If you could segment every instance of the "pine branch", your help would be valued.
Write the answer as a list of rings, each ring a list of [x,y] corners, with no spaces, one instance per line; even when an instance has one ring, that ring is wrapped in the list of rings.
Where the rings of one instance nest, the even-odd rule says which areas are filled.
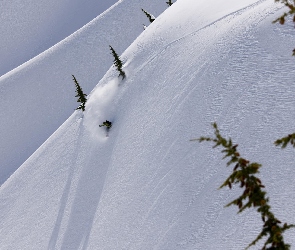
[[[264,237],[267,237],[262,250],[271,249],[290,250],[290,245],[284,243],[283,233],[288,229],[295,227],[295,225],[289,225],[285,223],[282,227],[281,223],[270,210],[269,199],[266,195],[265,187],[262,183],[260,179],[255,176],[259,171],[261,164],[257,163],[252,163],[244,158],[242,158],[237,150],[238,145],[233,145],[232,140],[222,137],[216,123],[213,124],[215,138],[207,137],[202,137],[196,140],[200,142],[206,141],[210,141],[214,143],[213,148],[220,146],[224,148],[221,152],[225,155],[223,158],[229,158],[227,165],[235,164],[232,174],[230,175],[220,187],[221,188],[228,186],[231,189],[234,184],[240,184],[240,187],[243,189],[243,193],[237,198],[225,206],[237,205],[239,210],[239,213],[243,211],[247,208],[256,208],[261,215],[262,220],[264,224],[260,233],[255,240],[250,243],[246,249],[255,244]]]
[[[292,19],[292,20],[295,25],[295,0],[293,0],[293,4],[292,2],[291,4],[289,0],[275,0],[275,2],[279,2],[285,5],[288,9],[288,11],[282,14],[280,17],[273,21],[273,23],[277,23],[278,22],[282,25],[284,25],[287,17],[289,16],[293,16]],[[291,55],[295,56],[295,49],[293,49],[293,54]]]
[[[81,103],[79,107],[76,110],[82,109],[82,111],[85,111],[85,105],[87,101],[86,95],[87,97],[87,95],[83,93],[83,91],[74,75],[72,75],[73,77],[74,82],[76,87],[76,91],[77,95],[74,97],[78,97],[77,103],[78,102],[80,102]]]
[[[295,133],[291,134],[290,134],[287,136],[282,138],[275,141],[274,144],[277,146],[281,146],[282,149],[286,147],[289,143],[294,147],[295,147]]]
[[[117,70],[119,73],[119,78],[121,75],[123,80],[126,76],[126,75],[122,68],[123,66],[123,64],[120,58],[113,48],[111,48],[113,47],[109,45],[111,51],[114,58],[114,62],[113,60],[115,67],[116,65]]]

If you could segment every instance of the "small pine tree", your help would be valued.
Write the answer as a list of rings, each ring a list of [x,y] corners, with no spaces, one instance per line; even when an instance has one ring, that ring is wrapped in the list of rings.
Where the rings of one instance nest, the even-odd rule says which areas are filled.
[[[143,9],[141,9],[145,14],[148,18],[151,24],[155,19],[155,17]]]
[[[78,102],[80,102],[81,103],[79,107],[76,110],[82,109],[82,111],[85,111],[85,106],[87,99],[86,97],[87,95],[83,93],[83,91],[79,84],[74,75],[73,76],[72,74],[73,78],[76,88],[76,92],[78,94],[74,97],[78,97],[77,103]]]
[[[231,139],[225,139],[220,133],[216,123],[213,124],[215,132],[215,138],[203,137],[196,139],[200,142],[206,141],[210,141],[214,143],[214,148],[219,146],[223,147],[222,153],[224,153],[224,158],[228,157],[231,159],[227,162],[227,166],[233,164],[235,165],[232,173],[219,188],[222,188],[227,186],[231,189],[234,184],[240,184],[240,187],[244,189],[242,195],[225,206],[238,205],[239,213],[243,211],[247,208],[256,208],[261,215],[263,225],[261,231],[254,241],[248,245],[247,249],[251,246],[255,245],[258,241],[264,237],[268,237],[267,238],[262,249],[265,250],[269,249],[286,250],[290,250],[290,245],[285,243],[284,240],[283,233],[287,230],[295,226],[291,224],[284,223],[283,225],[275,216],[271,211],[271,208],[269,204],[269,199],[266,195],[265,187],[262,183],[260,179],[255,176],[259,171],[261,164],[256,163],[252,163],[244,158],[242,158],[237,150],[238,145],[234,145]],[[292,142],[293,136],[287,139],[284,138],[276,142],[277,145],[283,144],[283,146],[287,144],[287,140]]]
[[[172,1],[173,0],[168,0],[168,2],[165,2],[169,5],[167,6],[171,6],[173,4]]]
[[[111,48],[113,47],[109,45],[111,51],[114,58],[114,64],[116,67],[119,73],[119,75],[120,77],[121,75],[123,80],[126,76],[125,72],[122,70],[123,64],[120,58],[113,48]]]

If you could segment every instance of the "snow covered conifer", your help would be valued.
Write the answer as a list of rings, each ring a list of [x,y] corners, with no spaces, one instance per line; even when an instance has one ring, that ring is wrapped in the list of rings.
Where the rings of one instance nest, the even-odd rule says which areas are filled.
[[[168,0],[166,3],[169,5],[167,6],[171,6],[173,4],[172,1],[173,0]]]
[[[141,9],[145,14],[148,18],[151,24],[155,19],[155,17],[143,9]]]
[[[112,46],[109,45],[111,51],[114,58],[114,64],[116,67],[119,73],[119,76],[123,76],[122,77],[123,80],[126,76],[125,72],[122,69],[123,65],[121,60],[117,53],[115,51],[112,47]]]
[[[75,110],[82,109],[82,111],[85,111],[85,106],[87,99],[86,97],[87,95],[83,93],[83,91],[74,75],[72,75],[73,77],[74,82],[76,87],[76,91],[77,95],[74,97],[78,97],[77,103],[78,102],[80,102],[81,103],[79,107]]]

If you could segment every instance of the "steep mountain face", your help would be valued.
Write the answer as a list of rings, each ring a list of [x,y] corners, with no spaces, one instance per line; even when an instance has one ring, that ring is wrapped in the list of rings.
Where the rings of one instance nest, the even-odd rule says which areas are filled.
[[[191,142],[192,138],[213,133],[210,123],[216,121],[224,135],[231,136],[245,158],[264,164],[260,176],[267,189],[273,210],[280,220],[292,223],[295,213],[293,149],[279,150],[273,146],[273,141],[293,131],[295,105],[294,60],[290,55],[294,45],[294,27],[288,24],[280,26],[271,23],[283,10],[271,0],[251,1],[212,1],[179,0],[161,15],[132,43],[122,55],[127,79],[118,78],[118,72],[112,66],[89,95],[85,112],[76,111],[0,188],[0,240],[2,249],[147,249],[172,250],[195,249],[242,249],[256,237],[262,225],[261,219],[253,209],[238,215],[236,208],[223,207],[240,193],[237,187],[232,190],[217,190],[230,172],[218,152],[208,145]],[[90,25],[85,36],[81,35],[85,28],[73,37],[80,43],[94,32]],[[112,121],[113,125],[106,138],[106,130],[98,126],[106,120]],[[290,230],[286,235],[286,241],[295,246],[294,230]],[[63,50],[56,50],[51,56],[51,63],[58,61]],[[81,70],[81,84],[87,77],[93,68]],[[69,50],[75,47],[71,41],[66,40],[60,45]],[[124,1],[118,7],[118,13],[125,11]]]
[[[140,9],[144,8],[158,15],[166,9],[165,2],[141,0],[137,1],[125,0],[119,2],[106,12],[99,16],[80,30],[20,67],[0,78],[0,103],[1,107],[0,116],[4,118],[0,120],[1,131],[0,136],[1,140],[0,145],[0,185],[70,116],[77,106],[74,84],[72,78],[73,73],[76,77],[87,95],[103,76],[112,63],[113,59],[109,49],[109,45],[113,46],[118,53],[122,53],[143,30],[142,23],[146,23],[146,17]],[[63,9],[63,2],[61,2],[61,12]],[[21,46],[22,50],[27,47]]]
[[[86,1],[76,0],[55,0],[47,1],[41,0],[37,1],[27,0],[18,0],[14,1],[0,1],[0,7],[1,11],[0,20],[1,25],[0,30],[1,35],[0,40],[0,57],[3,59],[0,63],[0,76],[20,65],[24,63],[68,36],[83,26],[114,4],[117,0],[100,1],[90,0]]]

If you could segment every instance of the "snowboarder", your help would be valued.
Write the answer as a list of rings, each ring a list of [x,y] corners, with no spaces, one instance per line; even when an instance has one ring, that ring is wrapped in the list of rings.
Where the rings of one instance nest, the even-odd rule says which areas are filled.
[[[108,137],[108,135],[109,131],[112,126],[112,122],[111,122],[107,120],[100,125],[98,126],[100,127],[104,127],[105,125],[106,129],[106,133],[107,132],[106,136]]]

